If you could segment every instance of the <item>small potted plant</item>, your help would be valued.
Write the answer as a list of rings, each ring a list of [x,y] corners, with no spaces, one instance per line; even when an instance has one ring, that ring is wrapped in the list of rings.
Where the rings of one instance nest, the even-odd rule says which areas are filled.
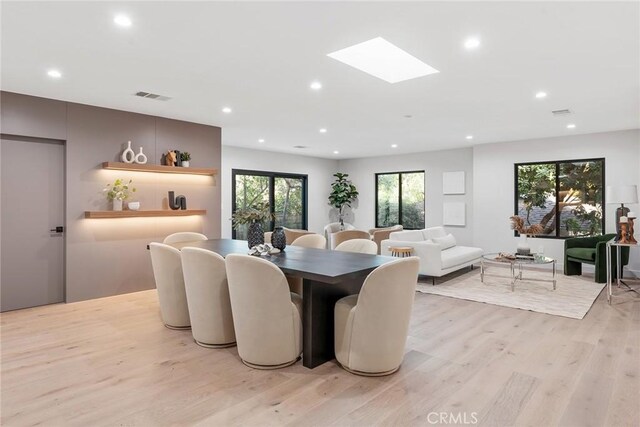
[[[266,221],[270,221],[274,219],[274,217],[270,210],[269,203],[267,202],[260,202],[246,209],[239,209],[234,212],[232,216],[232,225],[236,230],[243,225],[248,224],[247,240],[249,248],[259,245],[264,243],[264,232],[261,224]]]
[[[113,184],[107,184],[103,191],[106,195],[108,200],[113,202],[113,211],[122,211],[123,201],[128,199],[136,192],[136,188],[131,186],[133,180],[129,180],[128,183],[121,179],[116,179]]]
[[[182,152],[180,153],[181,161],[181,166],[184,167],[188,167],[190,166],[190,162],[191,156],[189,152]]]

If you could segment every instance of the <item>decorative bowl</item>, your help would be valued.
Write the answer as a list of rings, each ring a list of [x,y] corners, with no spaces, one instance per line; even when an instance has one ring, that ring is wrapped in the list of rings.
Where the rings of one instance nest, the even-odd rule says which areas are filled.
[[[138,201],[134,202],[130,202],[127,204],[129,209],[129,210],[133,210],[135,211],[139,210],[140,206],[140,202],[136,202]]]

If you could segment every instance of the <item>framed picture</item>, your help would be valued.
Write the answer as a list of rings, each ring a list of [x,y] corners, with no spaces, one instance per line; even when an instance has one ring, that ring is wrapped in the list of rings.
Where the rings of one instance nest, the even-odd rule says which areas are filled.
[[[443,194],[465,194],[465,171],[459,171],[457,172],[443,172]]]
[[[466,226],[466,206],[464,202],[445,202],[443,205],[443,225],[458,226]]]

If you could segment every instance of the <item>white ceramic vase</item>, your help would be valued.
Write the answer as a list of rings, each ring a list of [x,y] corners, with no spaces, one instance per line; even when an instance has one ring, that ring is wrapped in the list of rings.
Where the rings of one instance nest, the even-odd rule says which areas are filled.
[[[123,207],[123,200],[113,199],[113,211],[122,211]]]
[[[140,147],[140,151],[139,152],[135,157],[134,159],[136,164],[146,164],[148,159],[147,160],[147,156],[143,153],[143,147]]]
[[[190,161],[182,161],[182,167],[189,167],[190,165]]]
[[[520,237],[517,246],[517,253],[519,254],[528,255],[532,252],[529,245],[528,238],[526,234],[520,234]]]
[[[131,147],[131,141],[128,141],[128,146],[123,152],[121,156],[121,158],[122,162],[127,163],[133,163],[135,159],[135,153]]]

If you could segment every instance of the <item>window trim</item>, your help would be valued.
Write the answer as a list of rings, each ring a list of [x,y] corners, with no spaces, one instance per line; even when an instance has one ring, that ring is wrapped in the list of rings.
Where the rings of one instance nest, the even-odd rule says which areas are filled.
[[[565,163],[593,162],[602,161],[602,216],[601,220],[602,224],[602,235],[606,234],[606,207],[605,203],[606,197],[606,157],[600,158],[572,159],[565,160],[545,161],[514,163],[514,215],[518,215],[518,166],[524,166],[546,164],[553,164],[555,167],[555,172],[556,180],[555,184],[556,204],[556,210],[558,217],[555,229],[555,235],[535,235],[536,238],[565,240],[569,238],[573,238],[576,236],[560,236],[560,224],[558,208],[559,201],[558,196],[560,189],[560,182],[559,178],[560,172],[560,164]],[[519,233],[514,230],[514,236],[518,237]]]
[[[422,173],[424,177],[424,190],[425,196],[423,201],[424,219],[425,227],[426,225],[426,170],[411,170],[409,171],[405,171],[385,172],[375,173],[374,179],[375,181],[375,213],[374,211],[375,218],[374,222],[375,224],[375,228],[382,228],[378,221],[378,210],[379,206],[378,195],[378,177],[381,175],[398,175],[399,182],[398,209],[399,225],[403,225],[403,229],[408,230],[414,230],[414,228],[405,228],[403,223],[402,208],[402,174],[409,174]]]
[[[269,178],[269,201],[271,214],[275,214],[275,178],[293,178],[302,180],[302,208],[303,212],[302,219],[302,228],[308,230],[308,175],[304,174],[300,174],[254,170],[238,169],[232,169],[231,190],[231,203],[232,215],[236,210],[236,175],[264,176]],[[269,229],[264,231],[272,231],[275,226],[275,220],[270,220]],[[236,239],[236,230],[232,225],[232,239]]]

